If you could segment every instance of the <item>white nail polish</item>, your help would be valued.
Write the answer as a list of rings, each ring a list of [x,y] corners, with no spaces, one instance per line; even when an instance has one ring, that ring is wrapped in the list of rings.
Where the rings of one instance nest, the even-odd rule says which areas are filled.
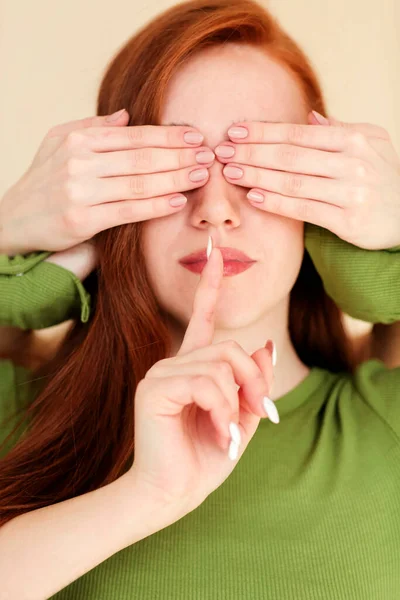
[[[212,241],[212,237],[209,235],[207,247],[207,260],[208,260],[211,254],[211,253],[213,246]]]
[[[273,340],[272,341],[273,346],[272,357],[272,364],[274,368],[276,366],[277,358],[277,353],[276,346]]]
[[[234,422],[230,422],[229,425],[229,429],[232,440],[234,442],[239,445],[241,444],[241,436],[240,431],[238,425]]]
[[[238,455],[239,447],[239,445],[233,441],[230,444],[229,448],[229,452],[228,455],[231,461],[232,460],[233,461],[237,459]]]
[[[267,396],[264,396],[262,403],[264,409],[268,416],[271,421],[277,424],[280,421],[278,412],[274,402]]]

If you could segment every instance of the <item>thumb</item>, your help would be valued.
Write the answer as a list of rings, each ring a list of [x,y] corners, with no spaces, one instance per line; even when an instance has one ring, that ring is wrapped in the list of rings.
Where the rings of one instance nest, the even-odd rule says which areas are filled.
[[[333,125],[334,123],[329,121],[332,120],[325,117],[316,111],[314,110],[308,114],[308,119],[311,125]]]
[[[339,127],[352,131],[358,132],[363,134],[370,138],[377,138],[376,144],[379,149],[380,147],[379,140],[383,140],[385,142],[391,139],[387,131],[381,126],[373,124],[361,122],[350,122],[342,121],[331,116],[326,118],[315,110],[308,113],[308,120],[311,125],[323,125]]]
[[[93,127],[99,127],[103,126],[107,127],[116,126],[126,126],[129,121],[129,113],[124,109],[122,109],[109,115],[99,116],[92,116],[77,120],[75,120],[52,127],[46,137],[48,138],[68,135],[71,131]]]

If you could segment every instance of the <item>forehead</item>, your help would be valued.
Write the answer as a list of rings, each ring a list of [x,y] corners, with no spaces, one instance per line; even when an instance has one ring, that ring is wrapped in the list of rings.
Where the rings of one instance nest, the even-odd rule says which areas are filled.
[[[198,128],[205,136],[204,143],[211,145],[227,138],[226,130],[232,123],[243,120],[273,122],[305,122],[307,111],[301,92],[292,75],[283,67],[270,58],[264,50],[247,45],[232,43],[204,50],[187,61],[174,76],[169,85],[162,113],[161,125],[188,125]]]

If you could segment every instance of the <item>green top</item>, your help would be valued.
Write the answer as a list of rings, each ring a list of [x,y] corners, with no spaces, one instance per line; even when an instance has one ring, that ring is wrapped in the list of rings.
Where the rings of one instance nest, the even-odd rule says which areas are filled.
[[[348,373],[336,374],[314,367],[304,380],[276,401],[282,422],[278,425],[263,419],[231,476],[195,510],[170,526],[118,552],[52,597],[61,600],[130,600],[134,598],[173,600],[237,599],[268,600],[399,600],[400,591],[400,368],[388,370],[380,360],[370,360],[359,366],[354,376]],[[362,250],[344,242],[328,231],[306,223],[306,245],[330,295],[350,315],[371,322],[393,322],[400,318],[400,247],[377,251]],[[37,286],[51,290],[57,276],[65,281],[67,297],[71,282],[68,272],[52,264],[51,272],[39,272],[40,262],[33,269],[29,297],[16,293],[22,278],[12,281],[16,287],[9,299],[14,304],[14,313],[33,314],[30,326],[42,323],[30,304]],[[23,380],[29,375],[5,361],[0,370],[0,401],[3,408],[25,401]],[[62,295],[52,304],[47,305],[43,294],[42,307],[49,321],[58,319],[67,306]],[[82,297],[75,296],[75,311]]]

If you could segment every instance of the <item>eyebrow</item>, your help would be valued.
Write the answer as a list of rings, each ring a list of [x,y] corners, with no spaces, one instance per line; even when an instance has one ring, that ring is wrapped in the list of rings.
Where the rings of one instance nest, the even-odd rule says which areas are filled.
[[[283,121],[276,120],[272,120],[252,119],[239,119],[231,121],[232,125],[234,123],[247,121],[248,122],[253,122],[274,123],[282,122]],[[193,124],[185,122],[170,122],[165,124],[165,125],[170,126],[170,125],[175,126],[188,126],[197,129],[197,126]]]

